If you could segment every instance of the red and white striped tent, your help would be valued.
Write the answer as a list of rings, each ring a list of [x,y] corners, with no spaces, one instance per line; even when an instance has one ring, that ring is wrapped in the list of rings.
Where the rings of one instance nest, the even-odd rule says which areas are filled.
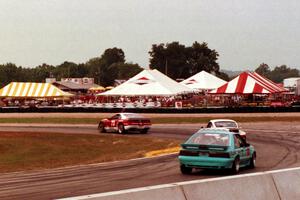
[[[248,71],[242,73],[238,76],[229,82],[210,92],[212,94],[262,94],[279,93],[287,91],[283,88],[279,86],[270,80],[262,76],[255,72],[248,72]]]

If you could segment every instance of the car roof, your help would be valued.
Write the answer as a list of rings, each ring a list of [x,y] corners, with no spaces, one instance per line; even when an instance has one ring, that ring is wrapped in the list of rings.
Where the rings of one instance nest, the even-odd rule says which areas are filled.
[[[198,129],[197,133],[205,133],[220,134],[226,134],[230,135],[239,134],[235,132],[231,132],[229,129],[225,128],[203,128],[199,130]]]
[[[119,114],[123,117],[129,117],[131,115],[136,116],[140,116],[138,117],[144,118],[144,116],[138,113],[116,113]]]
[[[233,122],[237,123],[237,122],[231,119],[214,119],[209,121],[214,123],[220,121],[224,121]]]

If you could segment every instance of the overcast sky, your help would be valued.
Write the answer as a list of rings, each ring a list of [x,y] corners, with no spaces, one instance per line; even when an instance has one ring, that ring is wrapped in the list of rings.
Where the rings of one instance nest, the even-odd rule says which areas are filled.
[[[219,62],[221,69],[233,70],[248,69],[255,69],[260,63],[264,62],[272,66],[284,64],[300,69],[300,0],[253,0],[249,1],[239,0],[92,0],[0,0],[0,63],[12,62],[27,67],[33,67],[43,63],[57,65],[65,61],[72,61],[77,63],[84,62],[91,58],[101,55],[105,49],[113,47],[123,48],[127,61],[139,64],[146,68],[149,64],[149,52],[152,44],[164,43],[176,41],[189,46],[195,41],[208,43],[209,47],[220,53]]]

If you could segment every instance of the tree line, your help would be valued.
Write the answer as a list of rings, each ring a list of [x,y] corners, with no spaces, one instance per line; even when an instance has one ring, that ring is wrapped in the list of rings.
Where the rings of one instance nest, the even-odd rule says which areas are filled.
[[[292,77],[298,77],[300,76],[299,71],[298,69],[287,67],[289,66],[283,65],[274,67],[273,71],[269,66],[269,65],[265,63],[261,63],[256,69],[255,72],[259,73],[259,74],[268,78],[276,83],[280,83],[283,82],[284,79]]]
[[[105,86],[113,85],[115,79],[128,79],[143,70],[138,64],[129,63],[125,61],[125,55],[122,49],[116,48],[110,48],[105,50],[103,54],[99,57],[91,58],[85,63],[75,64],[77,63],[66,61],[59,65],[55,66],[47,64],[43,64],[33,68],[26,68],[19,66],[18,68],[15,64],[11,63],[0,65],[0,81],[1,87],[13,81],[34,82],[44,82],[46,78],[55,78],[58,80],[69,77],[76,78],[89,77],[95,79],[95,83]]]
[[[34,82],[44,82],[46,78],[55,78],[59,80],[62,78],[71,77],[75,78],[90,77],[95,79],[95,83],[104,86],[108,86],[113,85],[116,79],[128,79],[143,70],[143,68],[137,64],[126,62],[124,51],[120,48],[113,47],[105,50],[99,57],[91,58],[87,62],[78,64],[73,62],[66,61],[59,65],[55,66],[44,63],[44,64],[31,68],[26,68],[10,63],[0,65],[0,86],[2,87],[13,81]],[[220,71],[218,60],[219,55],[217,51],[209,48],[207,42],[199,43],[196,41],[190,46],[186,46],[178,42],[154,44],[149,52],[150,58],[150,69],[156,69],[174,79],[185,79],[203,70],[212,73],[221,78],[228,81],[231,78],[225,73]],[[296,76],[299,76],[299,70],[290,68],[285,65],[275,67],[272,71],[267,64],[262,63],[255,71],[275,82],[281,82],[285,78]]]

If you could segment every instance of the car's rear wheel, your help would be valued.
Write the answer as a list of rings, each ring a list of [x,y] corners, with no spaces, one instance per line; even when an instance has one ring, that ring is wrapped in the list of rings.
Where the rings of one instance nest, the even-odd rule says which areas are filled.
[[[237,157],[234,161],[232,165],[231,172],[233,174],[237,174],[239,172],[240,168],[240,159]]]
[[[250,164],[249,167],[250,169],[254,169],[256,165],[256,153],[254,152],[250,160]]]
[[[100,133],[105,133],[106,132],[105,128],[104,123],[100,122],[98,126],[98,129]]]
[[[126,131],[123,124],[118,124],[118,133],[123,134],[126,132]]]
[[[180,168],[182,174],[191,174],[192,172],[192,168],[188,167],[184,166],[186,165],[181,165]]]
[[[149,129],[145,128],[147,129],[142,129],[140,132],[140,133],[145,134],[147,133]]]

